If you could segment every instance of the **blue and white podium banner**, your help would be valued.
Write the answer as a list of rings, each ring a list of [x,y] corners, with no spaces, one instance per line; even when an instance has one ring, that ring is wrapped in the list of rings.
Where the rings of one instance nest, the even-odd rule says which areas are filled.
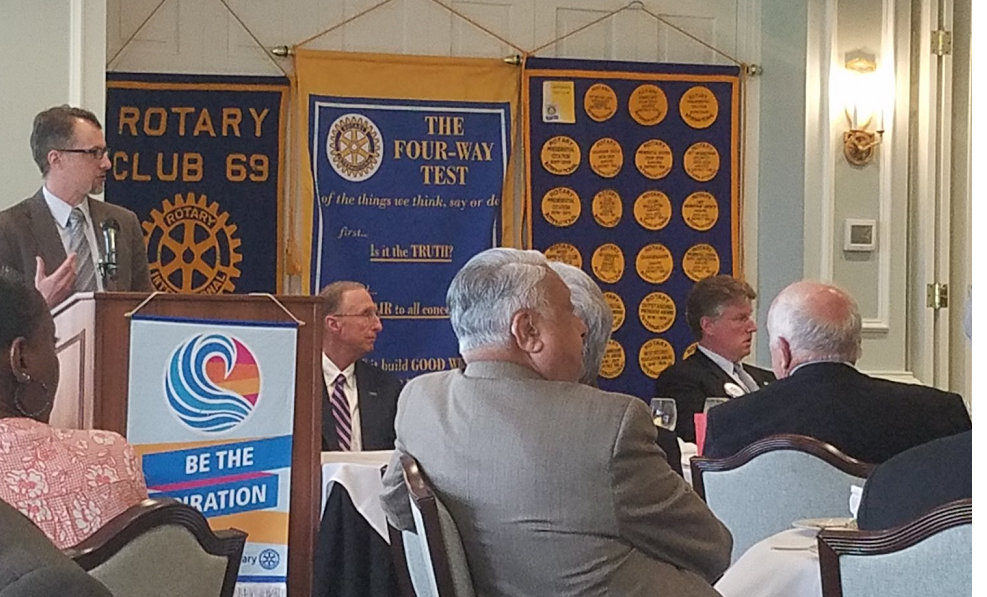
[[[127,439],[142,456],[142,466],[150,494],[171,496],[202,511],[214,529],[236,527],[249,533],[237,581],[264,594],[286,594],[288,525],[296,358],[297,325],[279,323],[180,319],[138,315],[132,318]]]

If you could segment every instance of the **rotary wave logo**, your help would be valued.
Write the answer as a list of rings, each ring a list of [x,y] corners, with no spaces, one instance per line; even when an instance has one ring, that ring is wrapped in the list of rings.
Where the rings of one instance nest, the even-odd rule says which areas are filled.
[[[165,392],[168,404],[179,420],[191,429],[211,433],[217,433],[231,430],[246,420],[257,405],[260,388],[260,369],[252,352],[236,338],[219,334],[200,334],[180,345],[171,355],[165,381]]]

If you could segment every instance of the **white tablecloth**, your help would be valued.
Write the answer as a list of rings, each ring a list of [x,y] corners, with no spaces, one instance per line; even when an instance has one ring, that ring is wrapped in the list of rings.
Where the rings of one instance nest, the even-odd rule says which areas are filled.
[[[383,491],[381,476],[381,470],[389,461],[393,450],[384,451],[350,452],[323,452],[321,456],[322,466],[322,504],[319,512],[324,512],[326,501],[335,483],[339,483],[345,487],[356,509],[385,541],[389,541],[386,519],[379,502],[379,497]]]
[[[767,538],[748,549],[726,572],[715,587],[724,597],[818,597],[822,596],[818,553],[816,547],[817,530],[790,529]]]
[[[690,486],[692,485],[691,470],[691,466],[690,461],[692,457],[697,455],[697,447],[696,443],[684,442],[681,438],[677,438],[678,440],[681,456],[681,463],[684,479]]]

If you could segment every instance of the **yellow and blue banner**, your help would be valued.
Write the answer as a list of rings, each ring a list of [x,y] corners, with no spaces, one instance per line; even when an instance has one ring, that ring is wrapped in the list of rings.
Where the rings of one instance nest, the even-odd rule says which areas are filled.
[[[107,73],[106,137],[112,168],[106,180],[106,200],[134,211],[142,222],[153,284],[157,290],[178,293],[278,292],[282,281],[282,224],[283,148],[289,86],[287,78]]]
[[[524,145],[527,188],[526,227],[528,245],[554,259],[582,268],[600,285],[614,314],[613,335],[605,354],[600,379],[601,388],[651,398],[658,373],[695,348],[685,317],[685,300],[694,282],[715,274],[740,275],[740,113],[741,82],[739,67],[527,58],[523,73]]]
[[[304,133],[298,153],[303,158],[303,287],[313,294],[335,280],[353,280],[367,284],[376,303],[384,326],[370,361],[401,377],[458,366],[458,346],[449,322],[444,295],[453,276],[471,256],[513,237],[510,158],[519,84],[519,70],[498,60],[356,54],[297,50],[295,58],[300,98],[298,120]]]
[[[150,494],[171,496],[200,510],[214,529],[237,528],[248,533],[237,582],[249,585],[251,594],[286,594],[287,559],[297,326],[293,323],[200,320],[134,315],[131,324],[131,336],[127,438],[142,458],[142,467]]]

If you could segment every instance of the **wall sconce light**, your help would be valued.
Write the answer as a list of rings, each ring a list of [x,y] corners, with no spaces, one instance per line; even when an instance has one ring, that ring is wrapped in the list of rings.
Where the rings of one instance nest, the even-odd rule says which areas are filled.
[[[857,51],[847,53],[845,63],[847,78],[845,112],[851,129],[844,133],[844,155],[851,164],[863,167],[873,159],[877,146],[882,142],[884,130],[884,111],[880,101],[884,94],[878,87],[880,80],[874,55]],[[874,131],[867,130],[874,123]]]

